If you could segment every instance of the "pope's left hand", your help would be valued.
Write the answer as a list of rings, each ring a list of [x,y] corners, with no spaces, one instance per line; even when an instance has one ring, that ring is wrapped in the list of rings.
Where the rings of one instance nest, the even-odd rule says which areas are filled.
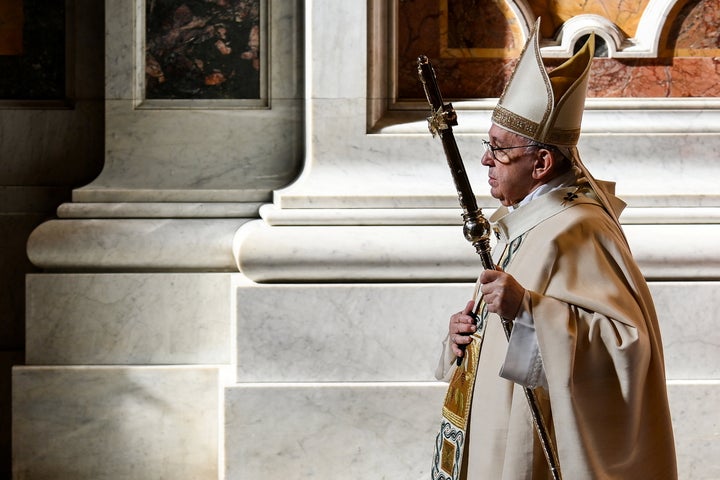
[[[516,318],[525,294],[525,289],[517,282],[513,276],[503,271],[499,266],[496,270],[487,270],[483,271],[480,277],[481,289],[488,312],[497,313],[501,318],[508,319],[512,319]]]

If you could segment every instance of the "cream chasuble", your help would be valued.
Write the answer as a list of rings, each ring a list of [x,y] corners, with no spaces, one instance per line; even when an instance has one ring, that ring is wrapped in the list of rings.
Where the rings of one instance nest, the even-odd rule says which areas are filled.
[[[661,340],[652,300],[645,281],[635,263],[620,229],[599,203],[584,190],[573,187],[552,191],[513,211],[500,208],[491,219],[499,235],[497,250],[520,238],[521,243],[504,269],[529,291],[529,303],[547,386],[534,389],[559,455],[560,472],[565,480],[602,479],[677,479],[673,434],[668,407]],[[485,322],[481,352],[477,363],[464,442],[464,461],[458,478],[470,480],[551,479],[542,450],[536,437],[522,387],[499,376],[508,353],[508,343],[497,315],[489,314]],[[446,344],[436,376],[448,380],[457,372],[454,355]]]

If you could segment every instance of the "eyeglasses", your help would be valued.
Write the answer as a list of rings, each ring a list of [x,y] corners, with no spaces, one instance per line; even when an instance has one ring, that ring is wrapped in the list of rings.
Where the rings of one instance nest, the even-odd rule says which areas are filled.
[[[489,141],[483,140],[482,139],[482,143],[487,154],[488,152],[493,159],[502,163],[507,163],[497,158],[495,152],[498,151],[513,149],[519,148],[532,147],[540,147],[536,144],[531,144],[515,146],[503,147],[496,147],[490,144]]]

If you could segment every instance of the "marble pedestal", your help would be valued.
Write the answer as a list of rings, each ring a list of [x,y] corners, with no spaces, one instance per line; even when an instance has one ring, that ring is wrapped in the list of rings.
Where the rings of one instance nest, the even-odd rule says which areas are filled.
[[[13,470],[15,479],[136,479],[140,478],[215,479],[222,468],[222,396],[230,375],[233,323],[232,274],[215,273],[55,274],[31,274],[27,279],[26,366],[13,369]]]

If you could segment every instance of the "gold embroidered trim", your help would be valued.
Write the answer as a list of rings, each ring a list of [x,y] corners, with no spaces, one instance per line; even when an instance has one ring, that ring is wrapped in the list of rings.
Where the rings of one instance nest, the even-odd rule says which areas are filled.
[[[557,129],[551,129],[543,139],[537,138],[540,126],[536,123],[512,112],[499,105],[494,110],[492,116],[493,122],[512,131],[540,142],[556,145],[576,145],[580,135],[580,128],[567,130]]]
[[[493,122],[508,129],[530,138],[534,138],[539,129],[539,124],[514,113],[499,105],[494,110],[492,116]]]
[[[447,473],[452,474],[456,458],[456,449],[455,445],[446,439],[443,439],[442,453],[441,462],[441,468]]]
[[[482,340],[482,336],[474,334],[473,341],[466,347],[464,359],[461,366],[456,369],[451,380],[447,391],[443,408],[443,416],[450,421],[457,427],[462,430],[466,429],[467,423],[472,402],[472,397]]]

